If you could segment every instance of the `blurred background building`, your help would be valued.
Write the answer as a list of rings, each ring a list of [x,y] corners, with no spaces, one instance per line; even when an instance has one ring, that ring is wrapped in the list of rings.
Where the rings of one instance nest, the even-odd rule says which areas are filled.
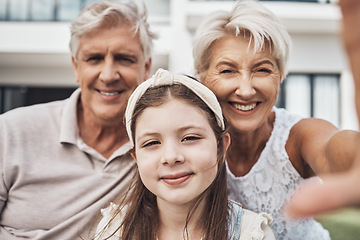
[[[68,44],[70,38],[69,24],[77,15],[83,6],[94,1],[86,0],[0,0],[0,114],[13,108],[68,97],[77,86],[73,75]],[[358,129],[355,107],[352,78],[343,49],[341,39],[341,14],[335,0],[327,0],[271,1],[261,1],[283,21],[293,40],[293,50],[290,57],[289,67],[290,73],[282,85],[277,105],[306,117],[312,116],[326,119],[342,129]],[[193,34],[203,16],[219,9],[230,9],[235,1],[193,0],[132,0],[141,6],[144,1],[149,13],[149,20],[153,30],[159,34],[159,39],[155,41],[152,72],[161,67],[177,73],[194,74],[191,51]]]

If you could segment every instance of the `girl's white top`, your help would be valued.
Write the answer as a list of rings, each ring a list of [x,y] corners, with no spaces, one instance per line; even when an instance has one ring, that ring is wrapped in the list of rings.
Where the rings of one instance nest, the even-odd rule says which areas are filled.
[[[241,221],[241,229],[240,240],[275,240],[274,235],[270,227],[272,220],[270,216],[264,213],[257,214],[251,211],[244,209]],[[109,207],[101,210],[103,217],[99,223],[96,232],[100,233],[108,223],[113,216],[115,212],[118,207],[118,205],[111,203]],[[122,214],[118,214],[113,220],[106,228],[103,234],[99,236],[96,236],[95,240],[99,240],[105,238],[113,233],[118,228],[122,221]],[[120,231],[118,231],[108,240],[116,240],[120,239]],[[125,207],[122,212],[126,211]]]

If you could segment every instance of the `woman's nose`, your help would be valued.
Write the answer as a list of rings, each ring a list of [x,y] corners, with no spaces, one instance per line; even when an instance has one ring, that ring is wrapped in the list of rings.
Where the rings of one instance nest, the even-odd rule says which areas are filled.
[[[237,88],[235,92],[236,95],[246,100],[246,99],[250,99],[256,92],[256,91],[252,83],[250,74],[245,74],[243,75],[238,77],[238,84]]]

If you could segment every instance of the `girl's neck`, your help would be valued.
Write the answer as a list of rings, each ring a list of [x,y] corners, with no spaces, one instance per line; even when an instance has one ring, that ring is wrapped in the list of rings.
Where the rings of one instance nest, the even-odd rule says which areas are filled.
[[[168,240],[183,240],[187,233],[190,240],[199,240],[203,237],[205,232],[202,229],[201,222],[201,215],[204,205],[204,201],[201,202],[197,208],[193,213],[187,225],[185,231],[186,220],[192,204],[180,205],[175,205],[163,202],[158,200],[159,218],[160,222],[158,232],[158,239],[161,240],[165,239]]]

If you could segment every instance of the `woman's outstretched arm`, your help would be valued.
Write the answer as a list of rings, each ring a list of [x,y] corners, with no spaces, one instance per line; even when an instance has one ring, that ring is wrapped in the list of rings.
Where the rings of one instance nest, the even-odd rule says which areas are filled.
[[[297,218],[306,217],[349,206],[360,206],[360,138],[359,145],[355,160],[350,170],[348,171],[336,174],[330,174],[321,177],[323,181],[317,181],[311,180],[304,183],[294,195],[289,203],[285,208],[287,215],[292,218]],[[346,51],[353,76],[355,89],[355,103],[359,122],[360,120],[360,29],[359,25],[360,21],[360,0],[340,0],[339,2],[343,17],[342,33],[343,43]]]

